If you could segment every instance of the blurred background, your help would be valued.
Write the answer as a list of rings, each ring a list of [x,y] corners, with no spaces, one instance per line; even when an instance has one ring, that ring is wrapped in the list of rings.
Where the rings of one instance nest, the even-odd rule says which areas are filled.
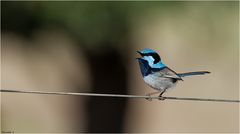
[[[138,64],[134,58],[138,57],[136,51],[147,47],[158,51],[164,63],[177,72],[182,72],[202,70],[208,70],[212,74],[186,78],[171,91],[164,95],[169,96],[232,99],[239,99],[239,2],[130,2],[27,2],[13,2],[1,1],[1,88],[8,89],[47,91],[82,92],[144,95],[155,90],[147,86],[142,80]],[[1,93],[1,131],[28,132],[143,132],[226,132],[239,132],[239,104],[229,103],[182,101],[165,100],[165,101],[138,99],[94,97],[45,95]]]

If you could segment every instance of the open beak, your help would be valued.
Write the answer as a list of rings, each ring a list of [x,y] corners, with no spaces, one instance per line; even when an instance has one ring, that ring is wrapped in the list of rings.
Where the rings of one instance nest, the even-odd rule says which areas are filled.
[[[137,53],[141,55],[141,52],[140,51],[136,51]],[[138,57],[138,58],[135,59],[137,60],[141,58],[142,57]]]
[[[138,53],[141,55],[141,52],[139,51],[135,51]]]

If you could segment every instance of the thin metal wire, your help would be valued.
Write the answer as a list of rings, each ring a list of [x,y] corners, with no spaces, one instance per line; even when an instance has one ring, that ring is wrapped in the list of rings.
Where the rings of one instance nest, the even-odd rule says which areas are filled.
[[[167,99],[174,100],[182,100],[199,101],[203,101],[220,102],[227,102],[236,103],[240,103],[240,100],[234,100],[220,99],[216,99],[198,98],[191,98],[173,97],[166,97],[152,96],[134,95],[130,95],[112,94],[107,94],[89,93],[84,93],[66,92],[55,92],[37,91],[31,91],[15,90],[1,89],[0,92],[17,93],[24,93],[37,94],[41,94],[58,95],[69,95],[84,96],[88,96],[105,97],[112,97],[129,98],[143,98],[151,100],[152,99],[156,99],[163,100]]]

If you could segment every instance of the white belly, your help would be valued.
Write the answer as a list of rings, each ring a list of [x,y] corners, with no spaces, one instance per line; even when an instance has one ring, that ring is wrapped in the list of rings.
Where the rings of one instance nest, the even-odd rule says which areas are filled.
[[[155,89],[160,91],[161,92],[165,90],[167,91],[168,89],[173,87],[175,86],[177,82],[173,83],[171,79],[172,78],[166,78],[157,76],[153,74],[149,74],[151,75],[146,76],[143,78],[145,82],[146,83],[151,87]]]

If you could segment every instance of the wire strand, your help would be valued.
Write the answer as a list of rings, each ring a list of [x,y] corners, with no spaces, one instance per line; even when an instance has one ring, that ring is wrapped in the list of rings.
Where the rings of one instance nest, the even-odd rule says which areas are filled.
[[[227,102],[236,103],[240,103],[240,100],[233,100],[221,99],[217,99],[199,98],[195,98],[187,97],[189,98],[183,97],[162,97],[156,96],[138,95],[131,95],[113,94],[108,94],[90,93],[84,93],[66,92],[55,92],[37,91],[31,91],[15,90],[1,89],[0,92],[17,93],[23,93],[36,94],[40,94],[57,95],[70,95],[83,96],[87,96],[104,97],[112,97],[129,98],[144,98],[149,100],[153,99],[166,100],[164,99],[175,100],[180,100],[197,101],[203,101],[220,102]]]

